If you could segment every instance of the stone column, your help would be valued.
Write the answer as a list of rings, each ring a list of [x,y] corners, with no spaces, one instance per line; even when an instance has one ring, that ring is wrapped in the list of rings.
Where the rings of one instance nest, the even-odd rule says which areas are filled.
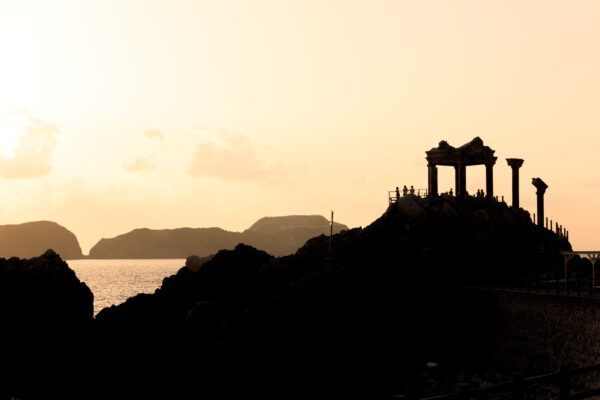
[[[512,208],[520,208],[519,201],[519,168],[523,165],[524,159],[508,158],[506,160],[508,164],[512,169]]]
[[[437,166],[433,164],[428,164],[428,195],[431,196],[437,196],[438,194],[438,175]]]
[[[464,199],[466,198],[466,165],[463,163],[459,163],[458,166],[458,187],[457,194],[459,198]]]
[[[458,197],[459,189],[460,185],[459,176],[459,170],[458,165],[456,165],[454,166],[455,174],[455,188],[454,193],[455,191],[455,196]]]
[[[544,196],[545,192],[548,187],[548,185],[539,178],[533,178],[532,183],[537,189],[537,225],[543,228],[544,224]]]
[[[486,196],[489,200],[493,198],[493,168],[494,164],[492,163],[487,163],[486,165],[485,163],[486,171]]]

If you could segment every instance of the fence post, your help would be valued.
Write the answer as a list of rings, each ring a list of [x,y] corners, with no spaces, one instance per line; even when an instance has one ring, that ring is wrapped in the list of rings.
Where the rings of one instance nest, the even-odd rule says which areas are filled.
[[[560,395],[559,400],[569,400],[570,396],[571,387],[570,374],[570,367],[563,364],[560,368],[560,373],[559,377],[560,383]]]
[[[524,393],[523,374],[519,373],[513,373],[512,376],[512,400],[523,400],[524,398]]]

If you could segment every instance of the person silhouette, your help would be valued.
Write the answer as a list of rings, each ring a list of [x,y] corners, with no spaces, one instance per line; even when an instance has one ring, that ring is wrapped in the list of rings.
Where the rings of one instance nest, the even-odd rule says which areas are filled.
[[[413,186],[414,185],[411,185],[410,190],[410,194],[413,195],[414,195],[415,191],[415,190]]]
[[[452,196],[453,196],[453,191],[452,187],[449,191],[449,195]]]
[[[403,196],[407,196],[408,190],[406,185],[404,185],[403,190]]]
[[[400,196],[399,188],[397,186],[396,188],[396,200],[398,200]]]

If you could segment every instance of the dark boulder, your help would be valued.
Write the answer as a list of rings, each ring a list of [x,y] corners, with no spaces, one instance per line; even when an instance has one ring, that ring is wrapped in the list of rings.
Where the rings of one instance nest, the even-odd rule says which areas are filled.
[[[0,374],[3,380],[2,388],[5,398],[39,399],[58,398],[76,398],[79,392],[90,384],[89,362],[93,358],[89,342],[91,325],[93,321],[93,295],[89,289],[53,250],[48,250],[42,256],[30,259],[0,259],[0,341],[3,345],[0,366]]]

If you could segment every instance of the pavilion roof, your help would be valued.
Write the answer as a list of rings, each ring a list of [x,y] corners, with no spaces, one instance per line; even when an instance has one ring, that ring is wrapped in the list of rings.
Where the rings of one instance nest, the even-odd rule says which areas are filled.
[[[426,152],[426,158],[430,164],[437,165],[447,165],[452,166],[461,164],[468,165],[494,164],[497,158],[494,155],[495,151],[489,147],[484,145],[481,138],[475,137],[473,140],[457,148],[450,145],[444,140],[440,142],[437,148],[433,148]]]

